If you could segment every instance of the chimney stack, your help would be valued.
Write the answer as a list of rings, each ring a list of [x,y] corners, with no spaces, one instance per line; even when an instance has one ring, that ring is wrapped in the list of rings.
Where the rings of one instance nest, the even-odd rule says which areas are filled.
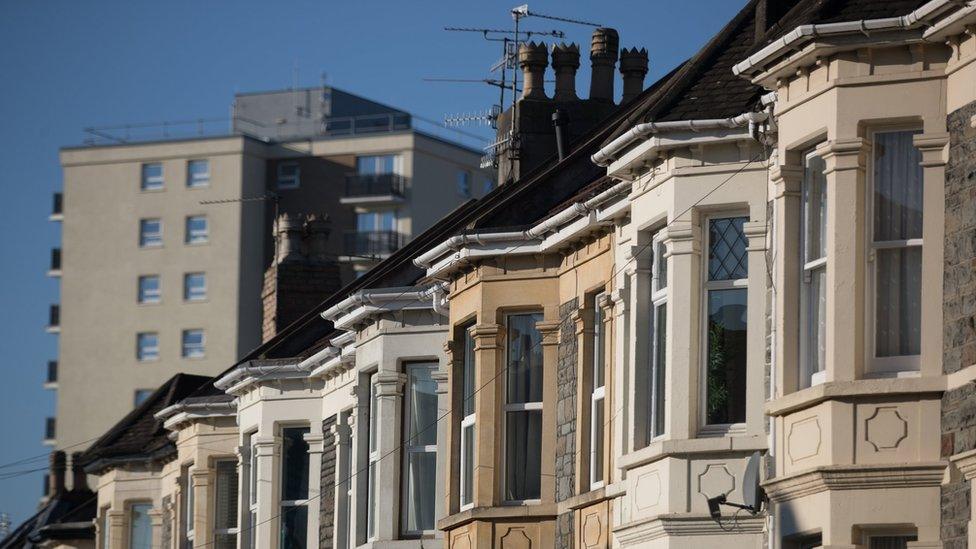
[[[88,491],[87,476],[84,470],[81,463],[83,452],[72,452],[71,457],[72,485],[72,491]]]
[[[552,45],[552,64],[555,74],[555,86],[554,101],[574,101],[578,99],[576,92],[576,74],[580,64],[580,54],[578,45],[574,43],[568,44],[563,43]]]
[[[275,261],[277,263],[294,260],[298,260],[302,258],[302,234],[303,230],[301,217],[287,213],[283,213],[277,218],[276,231],[277,251]]]
[[[613,103],[614,89],[614,69],[618,56],[619,37],[617,31],[611,28],[597,28],[592,35],[590,54],[591,64],[591,81],[589,99],[604,100]]]
[[[53,451],[49,457],[49,482],[48,497],[55,498],[63,494],[65,490],[66,456],[65,452],[61,451]]]
[[[523,72],[522,99],[547,99],[544,88],[544,82],[545,70],[548,64],[548,52],[545,43],[530,42],[521,44],[519,48],[519,65]]]
[[[309,214],[306,219],[305,224],[305,228],[307,236],[308,257],[310,261],[322,263],[329,261],[330,257],[328,249],[328,238],[330,234],[330,221],[327,215],[315,214]]]
[[[639,50],[635,47],[631,49],[624,48],[620,53],[620,65],[619,70],[623,78],[623,93],[621,103],[623,104],[628,102],[643,91],[644,79],[648,71],[648,54],[646,49],[642,48]]]

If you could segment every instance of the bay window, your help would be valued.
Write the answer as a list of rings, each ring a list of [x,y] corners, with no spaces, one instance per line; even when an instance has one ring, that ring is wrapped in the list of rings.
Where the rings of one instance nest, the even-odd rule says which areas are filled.
[[[505,500],[514,502],[539,501],[541,494],[541,458],[543,390],[543,354],[541,346],[541,335],[536,326],[544,318],[538,313],[509,315],[506,320],[507,340],[506,398],[504,407],[505,425]]]
[[[743,228],[748,217],[712,217],[707,219],[707,246],[708,254],[705,289],[705,379],[705,425],[730,425],[745,422],[746,373],[747,289],[748,264],[747,241]]]
[[[238,507],[238,477],[236,460],[223,459],[215,462],[216,473],[215,478],[214,527],[214,549],[236,549],[237,545],[238,523],[237,517]]]
[[[873,173],[869,205],[871,216],[868,257],[873,288],[873,321],[870,327],[873,352],[870,369],[875,373],[889,373],[918,369],[921,346],[921,296],[923,197],[921,155],[914,145],[913,137],[918,131],[882,131],[873,134]]]
[[[665,418],[666,402],[666,352],[667,330],[668,267],[665,255],[666,247],[660,236],[656,235],[653,241],[652,277],[651,346],[649,385],[650,402],[647,441],[662,435],[666,432]]]
[[[438,416],[436,384],[431,375],[437,367],[437,363],[409,363],[405,368],[407,377],[406,398],[404,406],[404,468],[403,499],[401,523],[404,535],[419,535],[435,529],[434,514],[436,477],[437,423]]]
[[[812,152],[805,156],[801,195],[800,266],[800,295],[799,388],[806,388],[824,381],[826,350],[826,275],[827,265],[826,242],[827,212],[827,191],[824,159]]]
[[[286,427],[281,429],[282,450],[281,468],[280,537],[279,548],[284,549],[304,549],[307,544],[307,537],[309,493],[309,446],[304,437],[311,431],[308,427]]]
[[[461,384],[460,390],[462,399],[460,405],[462,419],[460,424],[459,495],[459,502],[462,510],[473,505],[474,441],[476,421],[474,392],[475,394],[475,341],[471,332],[472,324],[460,329],[463,352],[460,376]]]
[[[194,544],[194,525],[195,521],[194,494],[192,479],[190,472],[190,465],[182,467],[180,480],[182,527],[181,546],[186,549],[192,548]]]
[[[257,433],[251,433],[246,436],[245,441],[245,446],[247,453],[247,499],[249,512],[247,516],[248,520],[246,526],[248,530],[247,541],[247,549],[256,549],[256,538],[258,507],[258,460],[257,449],[253,443]]]
[[[604,317],[601,302],[605,294],[601,292],[592,298],[592,316],[593,320],[591,349],[593,353],[591,361],[592,373],[592,378],[590,397],[590,483],[591,489],[599,488],[604,485],[603,464],[605,420],[605,330],[603,325]]]

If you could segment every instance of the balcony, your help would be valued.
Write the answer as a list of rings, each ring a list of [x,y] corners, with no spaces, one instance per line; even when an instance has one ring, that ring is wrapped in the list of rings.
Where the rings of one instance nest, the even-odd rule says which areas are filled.
[[[49,217],[49,220],[54,221],[63,221],[63,193],[54,193],[53,198],[52,212]]]
[[[56,418],[52,417],[46,417],[45,420],[45,424],[44,439],[43,443],[46,445],[52,446],[56,444]]]
[[[372,259],[384,257],[392,253],[404,244],[405,238],[403,234],[393,231],[347,231],[345,235],[345,254],[353,261],[368,261]]]
[[[47,362],[47,373],[44,385],[44,389],[56,389],[58,380],[58,361],[53,360]]]
[[[52,304],[49,309],[49,321],[46,330],[49,333],[60,333],[60,306],[56,304]]]
[[[383,204],[400,203],[404,201],[404,194],[406,186],[406,178],[398,174],[388,173],[386,174],[350,174],[346,176],[345,196],[339,201],[343,204]]]
[[[60,248],[52,248],[51,253],[49,269],[47,273],[48,276],[56,278],[61,276],[62,258]]]

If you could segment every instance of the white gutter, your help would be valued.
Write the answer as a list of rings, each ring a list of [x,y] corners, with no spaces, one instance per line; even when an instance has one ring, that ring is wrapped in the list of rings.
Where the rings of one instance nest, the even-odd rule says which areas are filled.
[[[736,75],[750,75],[760,71],[765,64],[773,58],[798,49],[805,43],[821,37],[851,34],[861,34],[868,36],[873,32],[908,30],[918,27],[931,26],[931,20],[952,9],[961,7],[965,4],[960,0],[933,0],[904,16],[834,23],[802,25],[789,32],[734,66],[732,71]]]
[[[298,363],[293,363],[289,364],[267,365],[247,366],[243,365],[235,369],[213,383],[215,387],[226,392],[232,388],[236,389],[236,385],[250,377],[256,377],[260,378],[270,376],[274,373],[274,377],[268,377],[268,379],[272,379],[280,377],[293,377],[306,371]]]
[[[180,424],[190,420],[214,417],[227,417],[236,415],[237,407],[237,402],[235,400],[222,402],[180,402],[165,408],[153,415],[155,419],[163,422],[163,427],[169,430],[173,430]]]
[[[340,347],[328,346],[299,363],[299,367],[305,370],[311,370],[333,357],[341,353]]]
[[[745,126],[749,126],[751,135],[756,125],[768,119],[768,112],[747,112],[734,117],[722,119],[710,119],[661,122],[651,122],[638,124],[620,136],[615,139],[591,156],[591,161],[600,166],[608,166],[618,157],[619,153],[634,143],[655,134],[678,132],[687,132],[696,133],[714,130],[739,128]]]
[[[976,12],[976,2],[970,2],[968,5],[950,16],[943,19],[923,33],[923,40],[936,42],[944,40],[948,36],[965,32],[967,25],[972,24],[971,18]]]
[[[518,232],[490,233],[492,232],[474,233],[452,237],[414,260],[415,265],[430,271],[436,260],[449,251],[453,251],[457,254],[449,264],[455,263],[462,258],[457,253],[469,244],[504,243],[509,244],[532,241],[541,242],[546,234],[553,231],[558,231],[560,227],[573,220],[588,215],[604,203],[621,193],[631,191],[631,182],[621,182],[585,201],[575,203],[540,223],[524,231]],[[527,254],[539,251],[532,247],[527,247],[523,249]]]

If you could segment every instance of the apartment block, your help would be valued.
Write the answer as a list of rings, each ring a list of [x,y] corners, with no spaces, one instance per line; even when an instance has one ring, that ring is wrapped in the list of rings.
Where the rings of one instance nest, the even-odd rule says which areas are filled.
[[[62,223],[62,246],[53,250],[49,275],[60,278],[62,302],[52,306],[48,331],[59,335],[59,355],[46,385],[57,391],[56,434],[51,420],[45,441],[61,446],[89,442],[176,372],[213,375],[301,315],[306,308],[366,271],[449,211],[491,189],[494,175],[479,169],[481,152],[416,128],[411,114],[329,87],[236,95],[232,127],[215,135],[146,139],[156,134],[98,131],[98,143],[61,149],[64,189],[56,195],[51,219]],[[278,283],[286,284],[296,262],[278,260],[289,230],[302,241],[297,252],[323,282],[305,294],[307,301],[262,312],[262,294]]]

